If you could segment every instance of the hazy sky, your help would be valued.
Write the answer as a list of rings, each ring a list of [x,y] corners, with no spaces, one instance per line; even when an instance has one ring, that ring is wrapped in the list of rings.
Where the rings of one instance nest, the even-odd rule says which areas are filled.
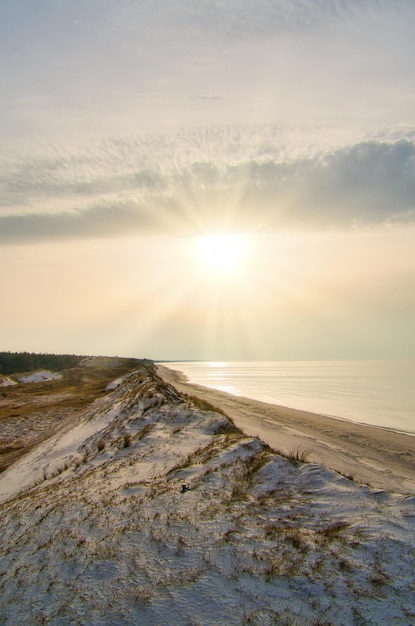
[[[0,7],[0,277],[1,285],[0,350],[130,355],[158,359],[252,359],[415,358],[415,4],[414,0],[80,0],[1,0]],[[219,233],[231,235],[217,247]],[[208,251],[201,254],[201,241],[207,241]],[[234,258],[224,259],[223,244]]]

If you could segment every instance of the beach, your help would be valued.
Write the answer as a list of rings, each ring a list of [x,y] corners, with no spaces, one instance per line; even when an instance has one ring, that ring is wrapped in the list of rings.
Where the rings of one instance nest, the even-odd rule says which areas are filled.
[[[367,484],[375,488],[403,494],[415,494],[415,437],[383,428],[359,424],[344,420],[262,402],[243,397],[234,396],[225,392],[189,383],[183,374],[165,365],[157,364],[158,373],[181,392],[201,398],[224,411],[246,435],[257,436],[277,451],[285,455],[297,454],[302,455],[310,462],[321,464],[359,482]]]

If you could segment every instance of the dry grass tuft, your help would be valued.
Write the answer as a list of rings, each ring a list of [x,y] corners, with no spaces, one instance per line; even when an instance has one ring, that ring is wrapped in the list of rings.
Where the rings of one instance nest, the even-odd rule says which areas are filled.
[[[292,464],[296,465],[299,463],[307,463],[309,459],[309,456],[311,452],[311,448],[296,448],[289,453],[284,455]]]
[[[124,433],[121,444],[123,448],[126,448],[130,446],[132,442],[132,437],[131,433]]]
[[[345,529],[349,528],[350,523],[345,521],[337,521],[323,528],[318,529],[317,532],[321,537],[329,541],[333,541],[339,537]]]
[[[139,432],[137,435],[137,440],[139,441],[143,439],[145,435],[146,435],[154,428],[154,424],[150,423],[148,423],[143,426],[143,427]]]
[[[220,408],[213,405],[208,401],[202,398],[192,395],[186,394],[182,394],[185,399],[194,407],[201,410],[211,412],[218,413],[226,416],[225,412]]]

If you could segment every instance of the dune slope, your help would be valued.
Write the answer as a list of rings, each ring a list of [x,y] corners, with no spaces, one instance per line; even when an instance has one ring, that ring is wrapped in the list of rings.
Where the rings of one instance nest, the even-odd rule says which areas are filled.
[[[75,422],[40,443],[0,475],[2,551],[0,561],[1,624],[181,625],[212,624],[408,624],[415,620],[414,578],[415,566],[415,499],[361,486],[326,468],[282,457],[257,438],[246,436],[225,416],[197,400],[185,396],[159,378],[153,365],[142,364],[111,386],[107,394],[78,412]]]

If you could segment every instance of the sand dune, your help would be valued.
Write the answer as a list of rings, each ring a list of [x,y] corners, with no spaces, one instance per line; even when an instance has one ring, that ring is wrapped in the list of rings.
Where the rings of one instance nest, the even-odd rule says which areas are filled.
[[[269,404],[246,398],[237,397],[227,393],[188,383],[184,375],[165,366],[158,365],[158,371],[165,380],[174,384],[179,390],[196,395],[223,409],[246,434],[259,437],[275,449],[287,454],[299,450],[308,452],[307,456],[310,461],[322,464],[360,482],[366,483],[376,488],[402,493],[415,494],[415,437],[381,428],[364,425],[289,408]]]
[[[415,620],[414,578],[415,564],[415,498],[360,485],[321,465],[301,462],[278,455],[265,442],[238,429],[229,418],[208,406],[205,391],[178,383],[191,398],[161,379],[152,365],[141,364],[122,377],[114,370],[114,380],[104,380],[102,373],[88,370],[88,378],[99,374],[99,393],[63,424],[0,474],[0,490],[4,500],[0,507],[0,624],[19,626],[30,624],[120,626],[223,626],[253,625],[260,626],[390,624],[406,626]],[[62,389],[62,380],[45,383],[44,393]],[[243,404],[247,424],[253,423],[248,404]]]

